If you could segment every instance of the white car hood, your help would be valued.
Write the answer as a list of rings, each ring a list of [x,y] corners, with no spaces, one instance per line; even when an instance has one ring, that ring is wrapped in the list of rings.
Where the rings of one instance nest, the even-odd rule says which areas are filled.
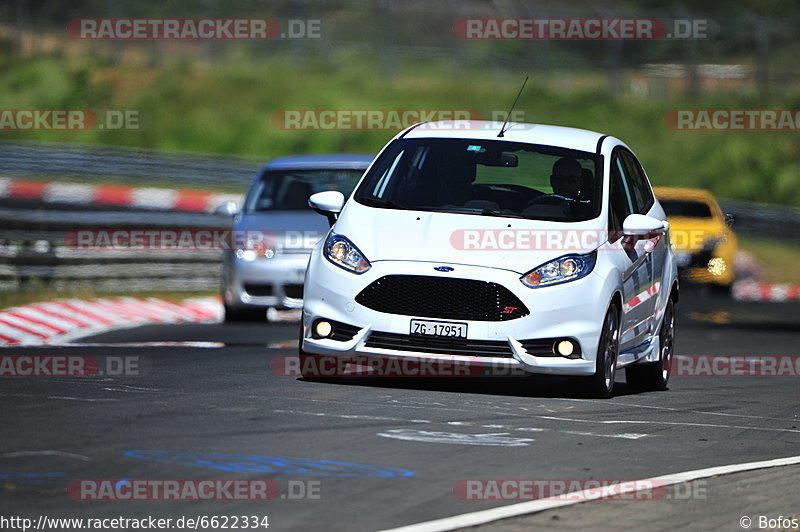
[[[370,262],[397,260],[469,265],[509,270],[523,274],[544,263],[566,254],[590,252],[597,247],[594,242],[602,237],[604,227],[598,219],[581,222],[566,223],[475,215],[389,209],[368,207],[350,200],[332,230],[351,240],[362,252]],[[525,245],[524,236],[521,246],[516,245],[519,233],[532,234]],[[555,233],[556,237],[547,244],[548,233]]]

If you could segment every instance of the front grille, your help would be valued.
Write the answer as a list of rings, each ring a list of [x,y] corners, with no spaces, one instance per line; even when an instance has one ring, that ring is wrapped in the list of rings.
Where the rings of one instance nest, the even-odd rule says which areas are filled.
[[[460,338],[438,337],[423,335],[410,335],[381,332],[371,332],[365,345],[370,347],[408,351],[414,351],[435,354],[488,357],[512,358],[512,352],[507,342],[499,341],[472,340]]]
[[[691,268],[706,268],[713,257],[712,250],[702,250],[698,252],[691,255],[690,261],[688,267]]]
[[[355,300],[366,307],[384,313],[434,318],[483,321],[504,321],[518,318],[528,315],[529,311],[521,301],[505,287],[496,283],[474,280],[411,275],[388,275],[380,278],[369,285],[356,296]]]
[[[303,291],[304,285],[300,284],[288,284],[284,286],[284,292],[286,297],[290,298],[299,299],[303,299]]]
[[[249,295],[258,297],[265,296],[273,296],[273,286],[268,284],[244,283],[244,289]]]

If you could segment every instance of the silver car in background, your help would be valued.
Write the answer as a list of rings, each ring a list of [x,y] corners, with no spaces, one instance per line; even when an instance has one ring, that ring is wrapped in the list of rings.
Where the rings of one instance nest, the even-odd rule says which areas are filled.
[[[266,319],[268,309],[302,309],[303,286],[305,273],[312,247],[328,232],[329,224],[307,206],[309,196],[319,191],[338,190],[348,196],[373,159],[372,155],[304,155],[278,158],[271,161],[257,174],[250,186],[241,209],[235,214],[233,226],[233,249],[223,251],[222,292],[226,321]]]

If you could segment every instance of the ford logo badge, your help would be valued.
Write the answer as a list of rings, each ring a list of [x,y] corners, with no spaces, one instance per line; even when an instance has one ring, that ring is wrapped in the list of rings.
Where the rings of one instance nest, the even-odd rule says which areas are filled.
[[[436,269],[434,270],[441,272],[450,272],[454,270],[454,268],[453,267],[445,266],[438,266],[433,268]]]

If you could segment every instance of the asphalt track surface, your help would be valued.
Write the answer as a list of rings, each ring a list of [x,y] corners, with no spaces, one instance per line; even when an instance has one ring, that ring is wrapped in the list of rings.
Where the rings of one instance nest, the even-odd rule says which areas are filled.
[[[0,378],[0,488],[0,517],[114,518],[228,516],[265,516],[272,530],[380,530],[466,513],[516,502],[462,500],[457,496],[460,479],[579,479],[630,480],[716,466],[800,455],[800,377],[675,376],[667,392],[636,392],[627,388],[621,371],[613,399],[592,400],[560,378],[346,379],[334,385],[277,375],[269,365],[277,357],[296,353],[297,324],[222,324],[149,326],[86,338],[74,346],[4,349],[0,355],[89,355],[97,358],[136,357],[140,374],[123,376]],[[676,354],[684,356],[790,356],[800,354],[800,304],[742,303],[685,291],[678,309]],[[683,500],[593,502],[530,517],[548,529],[676,529],[694,512],[706,529],[737,530],[738,513],[715,521],[715,512],[800,512],[800,500],[790,488],[767,498],[750,496],[717,480]],[[89,501],[70,498],[65,487],[75,479],[269,479],[276,482],[281,494],[268,501]],[[799,467],[740,475],[746,486],[795,486]],[[502,530],[528,530],[535,522],[514,521],[495,524]],[[615,504],[614,522],[598,523],[607,508]],[[209,342],[189,345],[129,345],[154,342]]]

